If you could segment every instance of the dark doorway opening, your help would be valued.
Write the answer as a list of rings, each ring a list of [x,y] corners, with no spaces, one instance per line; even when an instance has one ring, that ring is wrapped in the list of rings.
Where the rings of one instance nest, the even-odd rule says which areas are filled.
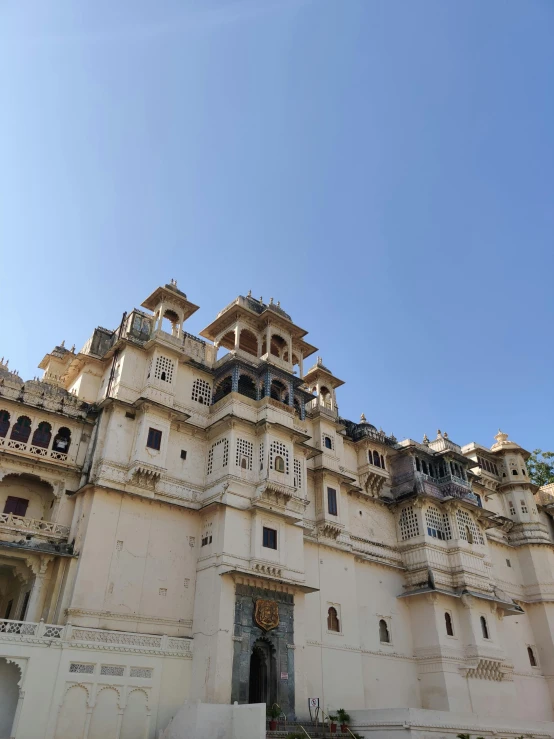
[[[254,644],[250,662],[249,687],[249,703],[264,703],[270,707],[276,701],[277,691],[277,682],[276,661],[274,653],[269,643],[262,639],[258,639]]]

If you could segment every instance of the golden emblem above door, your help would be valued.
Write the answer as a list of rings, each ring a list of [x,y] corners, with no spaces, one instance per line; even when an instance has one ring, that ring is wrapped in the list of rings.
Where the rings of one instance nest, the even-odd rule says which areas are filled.
[[[279,612],[277,602],[266,600],[257,600],[255,604],[254,620],[258,626],[266,631],[276,628],[279,624]]]

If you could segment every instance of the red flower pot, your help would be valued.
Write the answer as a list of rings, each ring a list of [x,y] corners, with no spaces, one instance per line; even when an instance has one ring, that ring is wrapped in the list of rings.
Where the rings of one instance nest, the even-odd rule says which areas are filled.
[[[346,734],[348,730],[348,729],[346,724],[342,724],[341,727],[341,732],[344,734]]]
[[[277,727],[277,721],[273,719],[272,718],[269,722],[269,730],[272,731],[276,731]]]
[[[330,726],[330,733],[332,734],[336,733],[337,729],[337,724],[335,723],[331,723]]]

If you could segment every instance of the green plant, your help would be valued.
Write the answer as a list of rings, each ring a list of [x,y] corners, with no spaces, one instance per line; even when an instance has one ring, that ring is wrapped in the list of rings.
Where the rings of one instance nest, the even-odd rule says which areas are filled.
[[[274,705],[271,706],[266,708],[266,717],[274,720],[278,718],[281,714],[282,713],[280,708],[274,704]]]
[[[462,733],[457,735],[457,739],[471,739],[471,735],[470,734],[466,734]]]
[[[338,719],[341,725],[347,725],[350,721],[350,717],[348,713],[342,708],[338,709],[337,708],[337,713]]]
[[[338,719],[339,718],[335,715],[329,715],[328,718],[330,723],[337,723]]]
[[[299,732],[292,732],[287,734],[287,738],[285,739],[305,739],[305,735]]]

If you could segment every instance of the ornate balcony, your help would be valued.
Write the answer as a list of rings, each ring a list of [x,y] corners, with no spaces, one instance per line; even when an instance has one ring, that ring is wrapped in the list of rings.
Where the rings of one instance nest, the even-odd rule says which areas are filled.
[[[54,539],[62,541],[67,541],[71,527],[49,521],[41,520],[23,516],[19,516],[11,513],[0,513],[0,532],[6,532],[12,534],[19,534],[30,535],[34,537],[50,540]]]
[[[22,452],[31,457],[39,457],[62,462],[67,462],[69,454],[62,452],[51,449],[35,446],[30,443],[23,442],[8,438],[0,437],[0,448]]]

